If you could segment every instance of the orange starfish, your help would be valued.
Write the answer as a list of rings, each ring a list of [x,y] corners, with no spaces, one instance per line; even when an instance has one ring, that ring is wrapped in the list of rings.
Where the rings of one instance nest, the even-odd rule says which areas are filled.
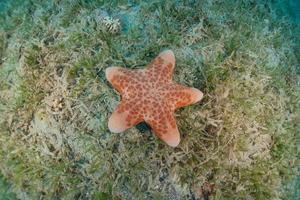
[[[125,131],[125,130],[134,126],[143,121],[150,125],[156,135],[170,146],[175,147],[180,143],[180,136],[174,115],[174,110],[178,108],[192,104],[200,101],[203,96],[203,94],[199,89],[186,87],[182,85],[177,84],[172,81],[172,77],[175,65],[175,58],[173,53],[170,49],[162,52],[144,69],[131,70],[119,67],[110,67],[106,69],[106,78],[121,95],[122,99],[116,110],[109,119],[108,126],[110,131],[117,133]]]

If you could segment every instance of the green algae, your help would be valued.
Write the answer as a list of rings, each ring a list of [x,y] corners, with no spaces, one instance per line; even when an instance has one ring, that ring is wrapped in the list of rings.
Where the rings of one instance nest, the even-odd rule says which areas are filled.
[[[71,0],[67,1],[15,1],[6,4],[6,9],[1,11],[0,70],[0,162],[0,169],[5,179],[4,183],[20,199],[202,199],[296,199],[299,194],[299,132],[300,128],[299,51],[299,41],[295,34],[300,29],[285,18],[274,19],[275,9],[269,4],[246,1],[202,1],[197,3],[193,1],[157,1],[129,3],[125,1],[92,1]],[[176,59],[175,80],[183,84],[201,89],[206,95],[201,103],[178,110],[176,116],[183,141],[177,149],[170,148],[156,138],[148,128],[133,128],[122,134],[113,134],[108,131],[107,121],[120,99],[105,79],[105,69],[113,65],[135,68],[143,67],[165,48],[173,49]],[[106,15],[120,20],[123,28],[118,34],[109,33],[101,21]]]
[[[15,196],[11,190],[10,188],[10,184],[8,183],[7,182],[0,173],[0,198],[3,199],[8,199],[6,200],[14,199],[15,197]]]

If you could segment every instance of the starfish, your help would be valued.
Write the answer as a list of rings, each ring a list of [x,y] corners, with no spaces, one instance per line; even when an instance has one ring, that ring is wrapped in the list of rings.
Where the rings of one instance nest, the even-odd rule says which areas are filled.
[[[122,132],[144,121],[149,125],[158,137],[172,147],[176,147],[180,142],[180,135],[174,115],[174,111],[179,108],[201,101],[203,94],[200,90],[183,86],[172,81],[172,76],[174,72],[175,62],[175,58],[174,53],[170,50],[165,50],[158,55],[145,69],[130,70],[122,67],[110,67],[106,69],[106,78],[121,95],[121,102],[108,120],[108,127],[111,132],[118,133]]]

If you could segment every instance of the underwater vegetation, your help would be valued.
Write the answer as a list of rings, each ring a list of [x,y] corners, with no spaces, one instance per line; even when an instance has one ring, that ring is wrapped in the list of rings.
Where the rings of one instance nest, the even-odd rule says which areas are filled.
[[[285,0],[275,3],[249,0],[233,1],[206,0],[160,1],[51,0],[6,1],[0,2],[0,199],[221,199],[282,199],[291,200],[300,198],[300,132],[300,42],[299,25],[275,7]],[[122,133],[111,133],[108,128],[108,119],[120,101],[120,97],[105,78],[105,70],[112,66],[120,66],[129,69],[139,69],[148,64],[164,49],[172,49],[176,58],[176,66],[173,78],[178,83],[201,90],[205,95],[200,103],[179,109],[175,114],[181,137],[180,143],[175,149],[158,140],[147,125],[141,124]]]

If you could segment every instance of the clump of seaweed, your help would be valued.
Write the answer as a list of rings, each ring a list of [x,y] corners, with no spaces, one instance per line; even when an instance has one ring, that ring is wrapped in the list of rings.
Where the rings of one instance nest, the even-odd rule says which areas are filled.
[[[78,199],[295,199],[299,192],[299,141],[300,107],[298,39],[293,34],[300,28],[283,18],[274,18],[275,11],[271,4],[261,2],[256,4],[246,1],[217,1],[207,0],[203,2],[189,1],[142,1],[137,6],[119,1],[26,1],[16,0],[5,4],[5,10],[0,11],[0,166],[0,185],[4,198],[35,199],[47,198]],[[105,69],[112,65],[138,69],[153,59],[158,52],[168,47],[174,51],[177,63],[174,78],[177,82],[203,90],[206,95],[202,103],[181,109],[176,114],[183,142],[174,150],[156,139],[146,126],[141,125],[123,134],[111,134],[106,126],[108,118],[120,100],[105,78]],[[122,33],[120,23],[117,19],[121,20],[126,32]],[[106,24],[101,24],[106,17]]]
[[[114,19],[110,17],[104,17],[104,18],[101,23],[102,24],[104,25],[106,31],[110,33],[115,34],[119,32],[120,32],[121,28],[121,24],[119,20],[120,19]]]

